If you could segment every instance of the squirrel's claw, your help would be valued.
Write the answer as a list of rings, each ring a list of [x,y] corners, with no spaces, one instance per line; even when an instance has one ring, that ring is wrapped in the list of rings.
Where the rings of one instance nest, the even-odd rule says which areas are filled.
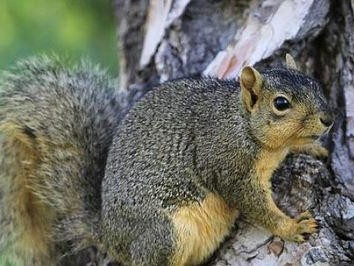
[[[318,232],[318,226],[317,222],[309,211],[306,211],[302,213],[295,219],[290,219],[284,224],[283,225],[284,230],[281,232],[277,231],[279,232],[275,233],[286,240],[292,241],[298,243],[306,242],[311,234]]]
[[[309,219],[313,217],[311,213],[310,214],[310,210],[309,212],[308,210],[303,212],[295,219],[299,222],[303,220]]]
[[[303,235],[299,234],[298,235],[294,235],[292,239],[290,240],[297,243],[302,243],[306,241],[305,237]]]
[[[309,155],[311,155],[317,158],[322,159],[322,158],[324,159],[328,157],[329,156],[329,152],[328,149],[323,146],[322,145],[320,142],[316,141],[314,143],[299,147],[294,148],[293,147],[292,152],[297,153],[305,153]]]
[[[300,232],[302,234],[310,234],[314,233],[318,231],[318,226],[316,220],[313,218],[309,218],[311,219],[306,219],[299,222],[298,232]]]
[[[315,144],[311,147],[310,154],[318,158],[327,158],[329,154],[329,153],[328,149],[324,147],[319,144]]]
[[[309,211],[305,211],[299,215],[296,220],[296,224],[292,234],[289,238],[289,240],[299,243],[301,243],[307,240],[310,235],[317,232],[318,230],[318,225],[316,220],[314,219]]]

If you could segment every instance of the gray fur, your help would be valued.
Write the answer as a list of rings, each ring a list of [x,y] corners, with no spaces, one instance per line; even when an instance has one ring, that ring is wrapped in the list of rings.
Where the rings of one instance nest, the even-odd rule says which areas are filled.
[[[165,265],[166,260],[156,256],[156,248],[160,248],[160,254],[171,255],[174,249],[173,229],[167,215],[190,202],[201,202],[209,191],[217,193],[231,206],[237,205],[246,217],[248,209],[260,213],[265,211],[261,203],[265,202],[263,188],[254,186],[251,181],[252,177],[251,171],[261,147],[254,127],[258,126],[256,121],[252,123],[250,115],[245,109],[240,98],[240,88],[238,82],[206,78],[198,79],[182,79],[164,83],[147,94],[144,99],[133,107],[118,127],[108,158],[106,172],[102,187],[103,206],[102,215],[102,241],[111,255],[120,261],[128,261],[129,265],[140,265],[139,261],[134,260],[134,253],[137,248],[149,254],[144,265]],[[300,86],[291,92],[295,96],[299,94],[308,95],[311,107],[325,105],[325,101],[314,105],[314,100],[319,93],[320,87],[315,81],[296,71],[277,69],[264,73],[263,89],[288,92],[292,80]],[[262,206],[256,206],[256,201]]]
[[[32,178],[31,190],[51,212],[55,219],[52,225],[53,254],[48,254],[56,261],[58,256],[68,251],[64,246],[70,244],[77,249],[93,244],[125,265],[167,265],[175,248],[174,233],[170,217],[175,210],[192,202],[201,202],[210,191],[219,194],[230,207],[236,205],[244,215],[251,210],[259,216],[266,212],[264,188],[253,184],[251,171],[261,147],[257,130],[269,119],[261,116],[268,110],[260,113],[259,119],[252,117],[244,107],[240,95],[240,87],[237,82],[206,78],[195,78],[175,80],[161,85],[150,92],[132,108],[120,124],[123,113],[118,97],[105,73],[85,63],[67,70],[58,60],[44,57],[20,62],[13,71],[3,75],[0,87],[0,125],[9,121],[15,121],[43,156]],[[9,198],[16,189],[13,185],[17,169],[22,167],[10,159],[17,156],[12,149],[7,148],[0,155],[0,194],[1,206],[0,227],[0,256],[15,257],[23,252],[15,248],[21,221],[15,219]],[[295,71],[275,69],[264,72],[263,89],[270,91],[275,89],[292,94],[295,100],[298,95],[305,95],[309,110],[326,105],[317,82]],[[5,140],[0,136],[1,145]],[[38,258],[32,258],[32,264]]]
[[[56,219],[52,227],[52,232],[53,245],[63,245],[74,240],[74,247],[80,246],[80,242],[95,238],[99,211],[101,207],[100,191],[108,149],[112,141],[113,131],[120,119],[119,116],[121,109],[111,80],[106,73],[88,62],[84,62],[71,68],[66,66],[56,58],[43,56],[19,62],[11,71],[2,73],[0,89],[0,125],[9,121],[15,122],[19,126],[19,130],[25,130],[43,156],[34,177],[30,177],[32,183],[30,188],[50,210]],[[11,161],[13,150],[0,148],[0,196],[1,213],[0,220],[0,256],[13,262],[17,256],[21,260],[20,254],[10,255],[12,242],[16,243],[21,225],[21,221],[16,220],[11,208],[13,208],[10,197],[16,193],[16,189],[9,179],[14,178],[23,165],[17,165]],[[29,258],[23,258],[22,264],[30,265]],[[45,144],[40,142],[41,138],[48,140]],[[56,251],[51,256],[59,256]],[[18,254],[26,251],[13,251]]]

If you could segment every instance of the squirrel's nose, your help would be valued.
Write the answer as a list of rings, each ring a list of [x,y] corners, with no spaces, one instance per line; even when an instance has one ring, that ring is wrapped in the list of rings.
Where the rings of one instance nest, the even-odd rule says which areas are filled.
[[[322,114],[320,118],[321,123],[322,123],[324,126],[329,127],[333,124],[333,118],[331,114],[325,113],[326,114]]]

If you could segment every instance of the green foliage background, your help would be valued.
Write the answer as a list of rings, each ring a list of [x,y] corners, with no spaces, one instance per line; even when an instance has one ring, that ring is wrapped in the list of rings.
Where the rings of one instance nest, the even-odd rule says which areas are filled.
[[[0,0],[0,70],[7,68],[17,60],[29,56],[44,53],[54,53],[68,57],[73,61],[78,60],[83,57],[88,58],[106,68],[115,76],[118,71],[117,61],[116,34],[114,16],[111,1],[107,0]]]

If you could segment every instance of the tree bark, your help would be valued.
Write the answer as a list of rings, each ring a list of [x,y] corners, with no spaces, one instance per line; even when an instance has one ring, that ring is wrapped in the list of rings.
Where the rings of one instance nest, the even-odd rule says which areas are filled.
[[[154,85],[164,81],[185,76],[205,74],[227,78],[236,78],[241,66],[245,64],[256,65],[258,69],[283,64],[286,51],[293,55],[305,72],[320,80],[324,85],[325,92],[336,114],[336,123],[324,143],[330,150],[329,158],[322,161],[307,155],[290,155],[273,177],[274,197],[280,207],[293,216],[308,208],[312,210],[319,221],[320,229],[319,233],[310,237],[309,241],[300,245],[283,241],[272,236],[263,229],[255,226],[250,222],[238,220],[234,231],[229,238],[207,263],[207,265],[311,265],[316,263],[331,264],[350,264],[354,262],[354,85],[353,81],[354,65],[354,2],[343,0],[339,1],[321,0],[308,1],[294,0],[255,1],[239,0],[207,0],[179,1],[175,0],[155,1],[130,1],[116,0],[114,5],[117,15],[121,64],[121,84],[131,99],[127,107],[140,97]]]

